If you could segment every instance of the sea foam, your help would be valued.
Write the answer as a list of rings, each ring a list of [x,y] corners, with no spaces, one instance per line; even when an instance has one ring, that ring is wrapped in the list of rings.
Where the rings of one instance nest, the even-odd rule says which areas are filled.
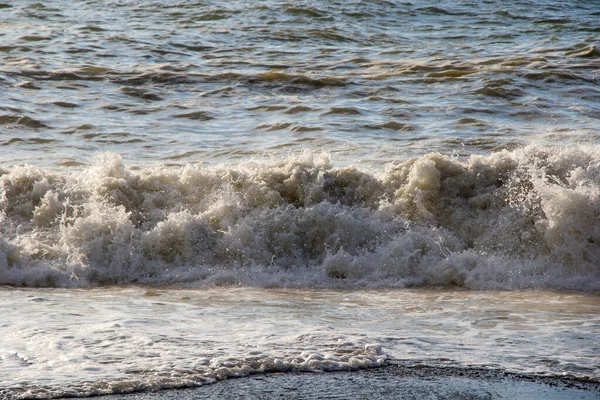
[[[327,154],[306,152],[280,160],[205,168],[200,166],[128,168],[117,154],[100,153],[87,170],[45,170],[24,164],[0,170],[0,284],[19,286],[89,286],[126,283],[284,287],[356,287],[457,286],[475,289],[507,289],[540,288],[600,291],[600,146],[558,147],[531,145],[518,149],[460,159],[435,153],[389,165],[384,171],[362,171],[354,167],[334,168]]]

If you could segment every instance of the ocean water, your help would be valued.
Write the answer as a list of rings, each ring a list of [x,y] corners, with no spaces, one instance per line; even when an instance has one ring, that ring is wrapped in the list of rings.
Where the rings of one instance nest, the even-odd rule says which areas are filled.
[[[221,379],[275,371],[350,371],[392,364],[491,369],[513,373],[600,382],[600,4],[590,1],[294,1],[21,1],[0,2],[0,337],[0,398],[39,398],[106,394],[206,385]]]

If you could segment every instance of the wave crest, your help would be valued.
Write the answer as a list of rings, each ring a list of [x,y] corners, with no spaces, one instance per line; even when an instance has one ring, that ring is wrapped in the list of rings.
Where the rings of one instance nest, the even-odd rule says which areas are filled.
[[[367,173],[352,167],[335,169],[326,154],[304,153],[271,164],[249,163],[205,169],[191,164],[179,169],[158,168],[129,169],[116,154],[101,153],[86,171],[50,171],[28,166],[16,166],[0,171],[1,197],[0,284],[35,286],[78,286],[135,282],[275,286],[342,287],[392,287],[414,285],[455,285],[475,289],[499,288],[511,289],[536,287],[600,291],[600,148],[592,146],[563,148],[531,145],[520,149],[473,156],[463,161],[434,153],[389,166],[385,172]]]

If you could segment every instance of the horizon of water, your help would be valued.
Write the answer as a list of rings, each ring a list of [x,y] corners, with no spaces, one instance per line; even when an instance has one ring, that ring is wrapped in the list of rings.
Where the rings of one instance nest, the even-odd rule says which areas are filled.
[[[368,2],[311,0],[298,2],[130,1],[37,1],[0,2],[0,298],[0,336],[0,398],[36,398],[102,394],[199,385],[230,377],[270,371],[352,370],[396,363],[489,368],[518,373],[599,381],[600,271],[600,49],[600,7],[593,2],[531,1]]]

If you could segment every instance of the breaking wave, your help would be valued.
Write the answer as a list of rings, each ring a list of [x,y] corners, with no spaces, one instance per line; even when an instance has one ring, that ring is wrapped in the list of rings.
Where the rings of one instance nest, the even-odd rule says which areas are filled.
[[[0,284],[22,286],[76,287],[128,283],[227,286],[360,288],[422,286],[455,286],[473,289],[510,289],[539,288],[600,291],[600,146],[556,147],[533,145],[462,160],[435,153],[389,165],[384,171],[365,172],[353,167],[334,169],[328,155],[307,152],[269,163],[248,162],[233,166],[166,168],[133,168],[125,165],[118,154],[100,153],[87,170],[45,170],[24,164],[0,170]]]

